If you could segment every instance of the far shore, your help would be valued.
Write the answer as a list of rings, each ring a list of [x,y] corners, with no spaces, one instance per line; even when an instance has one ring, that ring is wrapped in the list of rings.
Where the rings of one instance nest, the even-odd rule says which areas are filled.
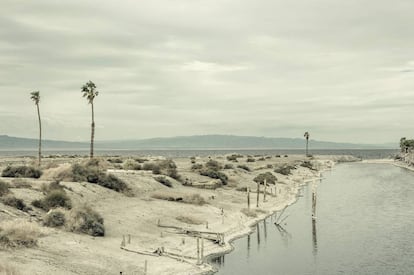
[[[41,225],[46,213],[34,207],[30,212],[24,212],[0,203],[0,221],[28,221],[38,225],[42,233],[36,247],[0,250],[0,267],[6,265],[20,274],[121,274],[143,274],[146,265],[148,274],[209,274],[215,271],[208,261],[209,257],[232,251],[231,241],[250,233],[253,225],[296,201],[299,190],[308,182],[316,182],[324,169],[331,169],[336,162],[355,161],[355,157],[345,156],[315,156],[307,159],[302,155],[277,156],[273,155],[239,156],[231,161],[228,154],[219,156],[188,158],[173,158],[178,173],[181,177],[180,181],[166,177],[172,185],[168,187],[154,179],[159,175],[154,175],[151,171],[124,169],[126,163],[130,164],[133,158],[129,157],[99,157],[107,165],[106,170],[124,181],[131,190],[131,194],[127,195],[113,191],[95,184],[66,181],[60,181],[75,207],[87,204],[101,214],[104,219],[105,237],[94,237],[84,234],[70,232],[63,227],[57,228],[46,227]],[[82,162],[84,158],[55,157],[43,159],[43,176],[39,179],[22,179],[0,178],[9,185],[13,196],[21,199],[28,205],[35,199],[42,198],[45,187],[55,180],[57,175],[73,163]],[[210,161],[215,161],[224,167],[219,170],[228,177],[227,185],[221,186],[219,180],[200,175],[199,171],[194,169],[194,164],[205,165]],[[276,184],[267,186],[265,202],[263,184],[259,195],[259,206],[256,207],[257,185],[253,180],[256,176],[270,171],[277,179]],[[0,159],[0,171],[8,165],[32,164],[32,158],[9,157]],[[197,259],[197,236],[203,237],[204,248],[202,258]],[[150,163],[165,159],[164,157],[147,157],[143,163]],[[274,171],[285,166],[293,167],[286,175]],[[250,187],[251,192],[250,197],[250,210],[247,206],[247,191]],[[179,201],[169,201],[170,197]],[[199,199],[186,201],[186,198]],[[183,203],[177,199],[185,198]],[[216,236],[220,243],[215,242]]]

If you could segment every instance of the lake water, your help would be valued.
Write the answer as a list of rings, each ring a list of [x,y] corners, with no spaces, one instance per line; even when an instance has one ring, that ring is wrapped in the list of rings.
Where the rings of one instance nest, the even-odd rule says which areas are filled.
[[[235,250],[229,254],[213,259],[213,263],[219,270],[218,275],[238,274],[236,275],[296,274],[414,274],[414,172],[385,164],[373,164],[353,163],[337,165],[332,171],[324,173],[324,179],[317,183],[316,221],[312,223],[312,183],[304,188],[298,201],[283,212],[282,217],[288,216],[280,228],[274,225],[275,217],[268,218],[266,221],[259,223],[256,229],[250,236],[234,241]]]
[[[222,149],[201,149],[197,150],[191,149],[186,150],[180,149],[175,150],[171,149],[172,150],[95,150],[95,155],[100,156],[113,156],[117,155],[122,156],[154,156],[177,157],[208,156],[221,155],[235,153],[246,155],[276,155],[305,154],[304,150],[292,149],[250,149],[239,150],[235,149],[228,150]],[[398,149],[348,149],[344,150],[338,149],[321,149],[319,150],[310,150],[310,153],[316,155],[350,155],[364,159],[383,158],[393,157],[398,153]],[[45,156],[50,155],[66,155],[89,156],[89,150],[45,150],[41,153]],[[37,150],[0,150],[0,156],[4,156],[8,157],[15,156],[37,156]]]

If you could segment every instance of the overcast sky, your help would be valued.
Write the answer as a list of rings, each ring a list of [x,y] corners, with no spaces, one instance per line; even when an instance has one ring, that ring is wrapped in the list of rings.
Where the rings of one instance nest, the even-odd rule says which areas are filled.
[[[367,143],[397,142],[401,136],[414,137],[414,1],[408,0],[159,0],[87,1],[83,0],[57,1],[0,0],[0,134],[36,138],[38,131],[35,105],[31,102],[29,92],[40,90],[44,139],[88,140],[90,133],[90,106],[82,96],[80,87],[89,80],[95,82],[100,93],[95,101],[96,119],[96,139],[101,140],[211,134],[227,134],[278,137],[303,137],[304,131],[309,131],[312,139],[333,141]]]

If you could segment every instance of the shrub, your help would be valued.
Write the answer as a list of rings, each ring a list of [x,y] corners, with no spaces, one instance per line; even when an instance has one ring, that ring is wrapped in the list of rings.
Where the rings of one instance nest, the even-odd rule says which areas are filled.
[[[235,167],[231,164],[225,164],[224,167],[224,169],[232,169]]]
[[[107,159],[107,161],[113,164],[119,164],[123,163],[122,159],[118,158],[111,158]]]
[[[251,171],[251,170],[248,166],[244,165],[238,165],[237,167],[246,171]]]
[[[274,172],[284,175],[288,175],[292,172],[290,171],[297,168],[295,166],[284,164],[286,165],[283,165],[279,167],[275,168]]]
[[[46,211],[48,211],[53,208],[60,207],[68,209],[71,209],[72,206],[70,198],[66,195],[64,191],[60,190],[53,190],[47,194],[45,198],[40,200],[36,200],[32,202],[32,205],[38,208],[40,208]]]
[[[9,189],[9,185],[3,181],[1,179],[0,181],[0,197],[9,193],[10,192]]]
[[[301,163],[300,166],[313,170],[314,170],[312,163],[309,161],[305,161]]]
[[[198,170],[203,168],[203,165],[201,164],[193,164],[191,167],[192,170]]]
[[[285,158],[289,157],[287,156],[289,155],[284,155]]]
[[[251,157],[248,157],[246,161],[247,162],[255,162],[255,159]]]
[[[200,175],[206,176],[215,179],[220,179],[223,185],[226,185],[228,181],[228,177],[223,173],[219,171],[216,171],[208,169],[209,170],[202,170],[200,171]]]
[[[170,201],[183,201],[183,197],[179,195],[175,194],[165,193],[161,192],[158,192],[153,194],[152,193],[151,197],[157,199],[165,200]]]
[[[262,173],[257,176],[253,179],[256,183],[263,184],[266,179],[266,183],[269,184],[276,184],[277,178],[270,172],[265,172],[267,173]]]
[[[241,214],[242,213],[248,217],[256,218],[257,217],[257,213],[255,211],[247,209],[248,208],[245,208],[241,210]]]
[[[68,229],[73,232],[84,233],[93,236],[105,236],[104,220],[100,214],[90,208],[90,207],[85,206],[78,209],[73,209],[69,214],[69,218],[67,222]]]
[[[45,216],[44,222],[43,222],[45,226],[52,227],[56,227],[63,226],[65,223],[66,222],[65,215],[64,213],[58,210],[53,210]]]
[[[13,207],[19,210],[27,212],[30,208],[28,208],[22,199],[19,199],[13,196],[9,196],[11,195],[4,197],[2,200],[2,202],[6,205]]]
[[[272,169],[273,167],[273,165],[271,164],[267,164],[266,168]]]
[[[277,155],[274,157],[279,158],[281,157],[281,155]]]
[[[199,205],[203,205],[207,203],[203,197],[201,195],[197,194],[193,194],[191,195],[186,196],[183,198],[183,202],[191,204]]]
[[[233,154],[231,155],[226,157],[228,161],[238,162],[238,160],[236,159],[240,158],[244,157],[243,156],[239,154]]]
[[[107,188],[114,190],[118,192],[124,192],[129,190],[129,189],[125,182],[120,179],[114,175],[105,173],[97,168],[92,166],[83,166],[75,163],[72,167],[72,180],[74,181],[81,182],[86,181],[90,183],[94,183]]]
[[[127,159],[123,165],[123,168],[126,170],[141,170],[141,168],[142,168],[140,164],[135,161],[131,159]]]
[[[11,166],[7,166],[2,172],[2,176],[5,177],[13,177],[20,178],[18,177],[33,178],[38,178],[42,175],[42,171],[36,168],[29,166],[14,166],[16,167]]]
[[[0,225],[0,245],[4,247],[14,248],[23,247],[32,247],[37,244],[37,240],[40,235],[40,230],[37,224],[21,220],[15,220],[11,221],[3,222]]]
[[[148,159],[142,158],[135,158],[135,161],[141,164],[147,161],[148,161]]]
[[[13,185],[14,188],[31,188],[31,185],[27,180],[19,178],[16,178],[11,181]]]
[[[258,157],[258,161],[265,161],[265,158],[264,157],[260,157],[259,159]]]
[[[195,164],[196,162],[196,158],[195,157],[191,157],[190,160],[192,164]]]
[[[153,178],[160,183],[166,186],[171,188],[172,187],[172,183],[165,177],[163,176],[160,176]]]
[[[217,161],[213,160],[210,159],[210,160],[206,162],[205,167],[210,170],[218,171],[222,169],[223,168],[221,164]]]

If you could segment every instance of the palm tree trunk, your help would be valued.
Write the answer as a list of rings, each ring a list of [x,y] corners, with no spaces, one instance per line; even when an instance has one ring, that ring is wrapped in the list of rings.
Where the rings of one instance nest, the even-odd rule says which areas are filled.
[[[91,103],[92,109],[92,116],[91,133],[91,137],[90,152],[90,156],[91,160],[93,158],[94,144],[95,125],[94,118],[94,107],[93,103]]]
[[[308,156],[308,137],[306,140],[306,156]]]
[[[42,133],[42,128],[41,124],[40,111],[38,103],[37,105],[36,103],[38,116],[39,128],[39,146],[38,150],[39,148],[38,155],[38,164],[40,168],[41,162],[41,149]]]

